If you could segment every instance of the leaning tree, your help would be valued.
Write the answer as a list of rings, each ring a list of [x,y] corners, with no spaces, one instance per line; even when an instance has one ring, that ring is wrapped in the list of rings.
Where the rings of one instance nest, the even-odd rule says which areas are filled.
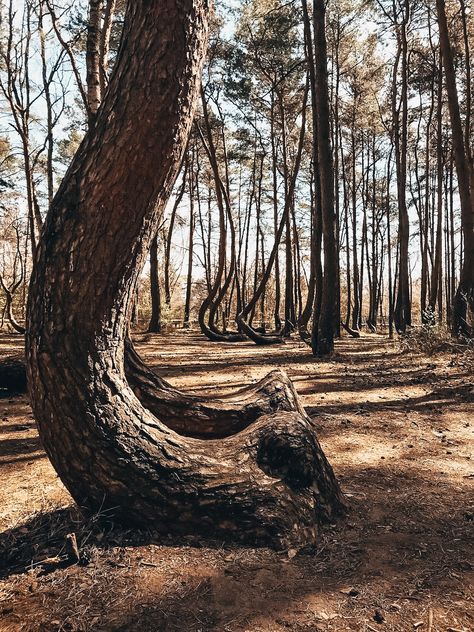
[[[176,419],[180,393],[168,394],[175,406],[169,420],[166,406],[148,407],[140,401],[140,370],[135,371],[134,391],[127,381],[123,361],[135,287],[177,174],[190,129],[207,39],[209,10],[207,0],[136,0],[128,5],[119,56],[103,102],[50,207],[39,246],[29,294],[26,352],[31,402],[45,449],[60,477],[78,504],[89,509],[109,509],[124,521],[148,525],[168,533],[197,533],[273,545],[302,545],[314,539],[318,522],[343,510],[341,496],[335,478],[289,380],[279,372],[251,400],[248,389],[233,431],[192,434],[192,419],[183,431]],[[213,402],[207,400],[207,407],[192,401],[189,409],[212,416]],[[214,405],[214,428],[219,409],[226,424],[226,406]],[[189,418],[188,402],[182,407]]]

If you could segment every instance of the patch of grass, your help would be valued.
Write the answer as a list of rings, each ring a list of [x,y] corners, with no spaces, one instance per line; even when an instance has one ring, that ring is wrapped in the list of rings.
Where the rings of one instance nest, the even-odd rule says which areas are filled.
[[[471,372],[474,368],[474,339],[458,338],[453,337],[448,328],[444,325],[439,325],[425,324],[419,327],[414,327],[400,337],[400,347],[402,352],[417,352],[432,356],[437,354],[446,353],[456,354],[457,358],[456,364],[461,365]]]

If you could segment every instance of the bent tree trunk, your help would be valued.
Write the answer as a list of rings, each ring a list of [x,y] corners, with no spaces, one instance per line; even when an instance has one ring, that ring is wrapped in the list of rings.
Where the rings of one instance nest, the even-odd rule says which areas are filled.
[[[298,406],[261,415],[239,433],[223,439],[202,440],[177,434],[142,405],[126,382],[124,371],[124,348],[134,289],[174,181],[190,129],[207,36],[208,0],[139,0],[128,4],[121,50],[94,128],[88,133],[54,200],[47,219],[30,288],[28,309],[27,364],[31,401],[43,444],[58,474],[79,505],[93,510],[108,509],[125,522],[152,525],[156,531],[201,534],[278,546],[302,545],[314,540],[319,520],[333,516],[343,508],[335,477],[319,445],[310,422]]]

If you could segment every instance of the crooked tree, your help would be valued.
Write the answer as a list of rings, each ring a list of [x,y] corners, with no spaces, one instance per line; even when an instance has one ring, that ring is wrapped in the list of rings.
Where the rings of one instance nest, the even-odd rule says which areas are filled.
[[[206,45],[209,11],[207,0],[139,0],[128,4],[121,48],[104,100],[51,205],[39,245],[29,293],[26,353],[31,402],[43,444],[58,474],[79,505],[92,509],[108,509],[127,522],[152,525],[157,531],[203,534],[275,545],[300,545],[314,540],[319,520],[336,515],[343,507],[335,477],[317,441],[313,427],[298,402],[291,383],[284,375],[270,376],[268,386],[242,409],[249,422],[240,433],[230,431],[225,439],[185,437],[174,431],[174,420],[156,417],[141,404],[126,380],[124,368],[125,341],[136,284],[176,177],[190,129]]]

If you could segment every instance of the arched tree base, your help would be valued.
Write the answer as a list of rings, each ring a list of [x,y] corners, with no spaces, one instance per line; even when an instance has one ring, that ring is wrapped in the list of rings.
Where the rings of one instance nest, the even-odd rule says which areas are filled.
[[[130,340],[126,342],[126,374],[128,383],[142,404],[170,428],[183,435],[199,438],[222,438],[235,434],[250,425],[261,416],[279,411],[295,411],[304,416],[304,411],[299,402],[297,394],[291,381],[282,370],[273,371],[257,383],[239,390],[234,393],[218,398],[186,394],[173,387],[146,366],[136,352]]]
[[[284,549],[316,545],[320,525],[340,517],[345,509],[337,483],[318,443],[310,423],[297,413],[280,412],[263,416],[252,426],[223,442],[207,441],[203,443],[190,438],[168,436],[170,452],[179,441],[179,456],[171,455],[171,471],[158,465],[154,441],[149,442],[145,449],[137,444],[131,452],[115,454],[117,466],[113,482],[116,487],[114,495],[102,493],[92,498],[90,485],[85,495],[78,493],[77,486],[69,487],[79,505],[93,512],[100,511],[127,526],[150,528],[159,533],[180,536],[199,536],[203,541],[207,539]],[[125,471],[127,477],[120,486],[119,473]],[[182,459],[183,452],[193,456],[190,460]],[[175,458],[183,469],[176,471]],[[134,458],[137,449],[140,455],[139,461]],[[110,454],[107,467],[110,471]]]
[[[359,330],[353,329],[347,324],[342,321],[340,323],[342,327],[351,337],[356,338],[361,338]]]
[[[248,338],[258,345],[263,346],[279,344],[284,344],[284,340],[282,331],[275,335],[267,334],[260,334],[252,327],[248,323],[240,314],[237,318],[237,322],[239,327]]]
[[[243,342],[247,341],[247,337],[243,333],[235,332],[229,332],[225,333],[221,331],[214,325],[212,326],[205,323],[206,310],[200,310],[198,317],[198,322],[202,333],[212,342],[227,342],[231,343],[236,342]]]

